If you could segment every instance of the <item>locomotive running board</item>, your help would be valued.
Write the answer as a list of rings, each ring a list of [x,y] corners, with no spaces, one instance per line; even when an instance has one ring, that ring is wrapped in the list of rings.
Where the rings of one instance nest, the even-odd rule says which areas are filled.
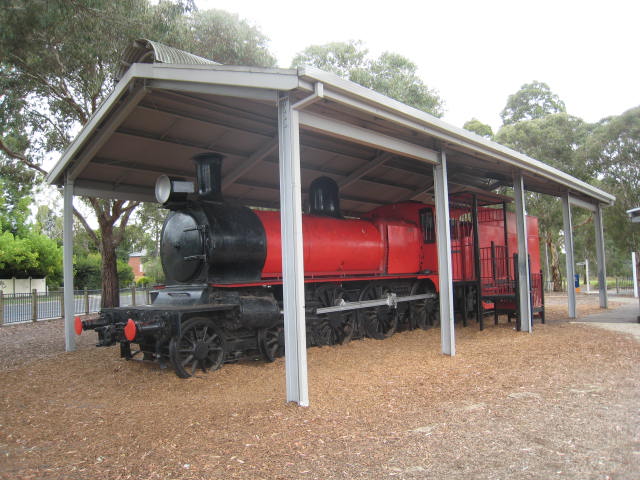
[[[387,306],[391,308],[397,308],[397,303],[426,299],[437,298],[436,293],[430,293],[406,296],[399,297],[394,293],[390,293],[384,298],[372,300],[368,300],[353,302],[346,302],[342,299],[339,305],[328,307],[317,308],[315,311],[316,314],[322,314],[339,312],[366,308],[378,306]]]

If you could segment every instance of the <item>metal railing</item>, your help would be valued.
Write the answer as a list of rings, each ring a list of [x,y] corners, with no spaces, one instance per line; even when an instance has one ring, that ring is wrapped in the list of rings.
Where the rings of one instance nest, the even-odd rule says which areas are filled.
[[[607,278],[607,292],[609,295],[632,296],[634,295],[633,277],[617,276]],[[597,294],[599,287],[597,281],[591,282],[588,290],[581,278],[580,285],[580,293],[589,293]],[[545,279],[545,292],[553,292],[553,281]],[[558,293],[567,293],[567,282],[566,278],[562,278],[562,288]],[[571,286],[573,287],[575,283],[571,282]]]
[[[46,292],[40,292],[34,290],[30,293],[4,294],[0,291],[0,325],[29,322],[54,318],[64,317],[64,299],[63,290],[54,290]],[[99,312],[101,305],[101,290],[74,290],[74,314],[87,314]],[[133,287],[120,290],[120,306],[143,305],[150,303],[150,288],[140,288]]]

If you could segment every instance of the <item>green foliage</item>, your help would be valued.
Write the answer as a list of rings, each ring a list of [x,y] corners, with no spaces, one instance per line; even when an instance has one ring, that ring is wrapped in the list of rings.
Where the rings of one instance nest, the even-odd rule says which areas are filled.
[[[29,233],[23,237],[14,236],[11,232],[2,232],[0,236],[0,276],[7,278],[16,277],[21,278],[46,276],[48,281],[49,285],[56,285],[60,282],[62,266],[62,249],[55,241],[44,235]]]
[[[46,205],[40,205],[35,216],[35,223],[33,227],[34,231],[37,233],[45,235],[54,240],[60,245],[62,245],[63,239],[63,221],[62,216],[58,214]]]
[[[524,120],[517,123],[503,126],[495,136],[496,141],[544,162],[588,182],[593,177],[593,169],[584,163],[584,155],[578,151],[585,141],[591,130],[591,126],[579,118],[563,113],[555,113],[531,120]]]
[[[351,79],[351,72],[361,69],[367,62],[367,55],[368,51],[364,48],[362,42],[358,41],[352,41],[348,42],[334,42],[323,45],[313,45],[308,47],[303,51],[297,54],[292,61],[292,67],[296,67],[302,65],[312,65],[326,71],[332,72],[341,77]]]
[[[482,123],[482,122],[475,118],[472,119],[466,122],[463,126],[464,129],[472,132],[478,135],[489,139],[493,139],[494,135],[493,131],[490,125]]]
[[[443,116],[443,101],[435,90],[429,89],[417,74],[417,66],[407,58],[395,53],[385,52],[377,59],[368,58],[368,51],[363,47],[361,42],[352,41],[347,43],[341,42],[310,46],[295,56],[292,62],[292,67],[308,64],[334,73],[392,98],[439,117]]]
[[[27,276],[27,272],[37,267],[37,253],[30,248],[29,242],[25,239],[17,238],[10,232],[5,232],[0,235],[0,269],[3,277],[8,278],[15,276]]]
[[[546,83],[535,81],[531,83],[522,85],[519,91],[514,94],[509,96],[505,107],[500,114],[504,125],[508,125],[527,120],[539,119],[551,114],[557,113],[566,112],[566,108],[564,103],[556,94],[552,93],[549,87]]]
[[[151,257],[148,261],[144,263],[144,267],[145,275],[150,278],[152,283],[157,284],[161,284],[165,282],[165,277],[160,258],[158,257]]]
[[[629,263],[629,251],[640,251],[640,230],[637,224],[632,224],[627,217],[626,210],[640,206],[640,106],[631,109],[618,116],[606,118],[597,124],[592,135],[588,138],[580,152],[590,167],[601,180],[604,188],[616,196],[616,202],[614,206],[605,210],[604,220],[606,232],[611,241],[611,249],[623,256],[623,262]],[[612,270],[612,275],[619,272]]]
[[[9,158],[0,149],[0,231],[9,231],[14,234],[21,235],[25,234],[27,230],[27,217],[30,215],[29,206],[31,202],[31,192],[34,181],[34,173],[21,163]],[[0,130],[2,127],[2,104],[5,96],[3,94],[0,98]]]
[[[151,279],[151,278],[144,276],[142,277],[140,277],[136,282],[136,286],[142,287],[150,285],[153,283]]]
[[[255,27],[250,25],[236,14],[214,9],[194,12],[189,16],[183,17],[187,30],[182,40],[172,45],[200,56],[225,64],[231,64],[257,66],[272,67],[276,65],[276,60],[268,50],[268,38]]]
[[[74,286],[77,290],[86,288],[92,290],[100,289],[102,281],[101,273],[102,267],[102,261],[100,255],[95,252],[86,256],[74,256]],[[117,264],[117,272],[119,284],[123,287],[132,283],[134,279],[132,270],[128,263],[118,259]]]
[[[503,126],[494,137],[497,142],[510,147],[586,181],[590,181],[593,174],[592,170],[586,167],[579,151],[580,146],[585,142],[591,127],[580,119],[564,112],[556,113],[545,113],[541,110],[534,95],[526,96],[532,93],[527,87],[542,85],[546,96],[556,99],[558,104],[564,105],[555,95],[548,91],[546,84],[526,85],[516,94],[509,97],[511,102],[515,97],[522,101],[518,115],[520,120]],[[546,273],[553,281],[556,289],[561,288],[560,246],[565,242],[562,233],[563,227],[562,206],[558,198],[536,193],[527,193],[527,207],[528,213],[538,217],[541,240],[547,247],[550,257],[551,272]],[[574,241],[576,245],[586,245],[587,229],[574,228]],[[574,210],[574,227],[589,221],[589,215],[580,210]],[[530,104],[523,100],[530,98]]]

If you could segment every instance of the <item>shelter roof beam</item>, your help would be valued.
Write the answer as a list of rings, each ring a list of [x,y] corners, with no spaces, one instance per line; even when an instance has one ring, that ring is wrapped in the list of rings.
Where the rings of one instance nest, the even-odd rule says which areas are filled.
[[[194,176],[193,171],[180,170],[163,167],[161,168],[150,165],[137,162],[121,160],[116,160],[103,157],[94,157],[93,163],[109,168],[116,168],[133,172],[138,172],[142,170],[146,172],[172,176],[189,177],[189,178]]]
[[[222,179],[222,187],[223,191],[235,182],[239,178],[262,161],[268,156],[277,150],[278,144],[278,137],[276,136],[266,143],[258,150],[245,160],[243,161],[237,166],[227,175]]]
[[[225,156],[247,158],[246,152],[234,152],[227,150],[222,150],[213,144],[201,144],[174,137],[160,136],[138,130],[127,128],[122,128],[117,130],[117,133],[120,134],[144,139],[150,141],[176,145],[201,150],[215,151]]]
[[[275,185],[267,183],[250,181],[243,180],[239,180],[235,184],[246,187],[261,189],[273,191],[277,191],[280,189]],[[384,202],[367,198],[350,195],[341,195],[341,199],[356,202],[368,204],[376,206],[382,205]],[[305,189],[303,189],[301,194],[305,195],[309,192]]]
[[[104,198],[111,198],[127,200],[150,202],[156,202],[155,196],[152,188],[147,188],[121,183],[113,183],[88,180],[77,180],[74,184],[74,194],[84,196]]]
[[[386,152],[379,155],[372,160],[366,163],[354,171],[345,178],[339,181],[338,184],[339,188],[343,189],[359,180],[365,176],[368,173],[374,170],[383,164],[393,156],[392,154]]]
[[[352,141],[359,144],[379,149],[385,151],[434,164],[438,162],[438,154],[434,150],[368,129],[316,114],[303,110],[300,114],[300,125],[306,129],[326,134],[336,138]]]
[[[188,113],[175,109],[171,109],[146,102],[142,102],[137,108],[151,112],[158,112],[172,116],[176,118],[200,122],[204,124],[223,127],[229,130],[233,130],[244,133],[249,133],[267,138],[272,137],[274,129],[270,126],[260,130],[254,128],[250,128],[237,126],[229,122],[215,121],[210,118],[212,117],[201,116],[196,114]]]
[[[146,81],[146,86],[152,89],[180,91],[210,95],[234,97],[244,98],[259,101],[273,103],[277,100],[277,91],[275,90],[252,88],[237,86],[220,85],[197,83],[169,80],[152,80]]]

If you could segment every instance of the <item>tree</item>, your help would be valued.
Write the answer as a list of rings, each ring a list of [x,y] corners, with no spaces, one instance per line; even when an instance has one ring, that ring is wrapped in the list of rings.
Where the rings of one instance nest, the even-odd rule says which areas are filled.
[[[463,126],[464,129],[472,132],[478,135],[489,139],[493,139],[494,135],[493,131],[490,125],[482,123],[482,122],[475,118],[472,119],[466,122]]]
[[[598,123],[580,153],[588,165],[601,180],[604,188],[616,195],[616,204],[607,210],[604,218],[606,230],[612,242],[611,249],[623,258],[619,263],[629,263],[629,252],[640,250],[640,235],[635,227],[627,218],[626,210],[640,206],[640,106],[629,110],[618,116],[605,118]]]
[[[276,65],[276,60],[267,49],[268,38],[255,27],[250,25],[236,14],[214,9],[215,10],[195,11],[189,16],[184,18],[189,33],[178,39],[173,45],[195,54],[223,64],[232,64],[271,67]]]
[[[496,141],[562,170],[585,181],[592,181],[594,170],[585,165],[580,150],[591,130],[591,126],[579,118],[563,113],[555,113],[540,118],[522,121],[502,127],[496,135]],[[554,290],[561,290],[562,284],[559,250],[564,238],[561,234],[563,226],[562,208],[559,199],[536,193],[528,193],[527,206],[529,213],[538,217],[541,236],[546,245],[550,258],[550,275],[554,285]],[[591,217],[576,209],[574,213],[574,226],[576,231],[576,237],[580,238],[577,232],[582,232],[581,226],[591,221]]]
[[[352,41],[347,43],[341,42],[310,46],[295,56],[292,62],[292,67],[308,64],[329,71],[402,102],[438,117],[443,115],[443,101],[435,90],[428,88],[417,74],[417,66],[407,58],[395,53],[385,52],[376,59],[369,59],[367,50],[362,47],[362,43]]]
[[[548,85],[542,82],[533,81],[532,83],[522,85],[519,91],[509,96],[505,107],[500,114],[504,125],[510,125],[525,120],[539,119],[551,114],[566,112],[566,108],[564,103],[556,94],[552,93]]]
[[[86,288],[90,290],[96,290],[101,288],[101,256],[97,253],[93,253],[85,256],[80,256],[76,255],[74,259],[74,283],[76,288],[82,289]],[[123,285],[129,285],[133,282],[134,276],[131,268],[125,260],[117,259],[117,272],[119,283]]]
[[[362,68],[366,65],[368,52],[360,41],[352,41],[348,42],[334,42],[323,45],[312,45],[296,55],[292,61],[292,67],[295,67],[306,64],[315,66],[323,70],[332,72],[341,77],[351,79],[351,72],[356,71]]]
[[[273,65],[273,58],[267,53],[265,37],[236,16],[219,12],[195,12],[192,0],[161,0],[153,6],[146,0],[128,0],[116,2],[105,0],[13,0],[0,11],[0,92],[0,164],[5,165],[19,163],[31,169],[41,178],[46,172],[42,165],[43,159],[62,152],[79,126],[85,124],[111,89],[122,52],[134,39],[144,37],[167,43],[179,48],[188,48],[207,57],[224,54],[223,62]],[[75,215],[102,254],[102,306],[115,306],[119,303],[116,257],[116,248],[122,241],[127,224],[138,202],[90,198],[85,200],[91,207],[98,221],[99,231],[94,231],[84,217],[75,209]]]

